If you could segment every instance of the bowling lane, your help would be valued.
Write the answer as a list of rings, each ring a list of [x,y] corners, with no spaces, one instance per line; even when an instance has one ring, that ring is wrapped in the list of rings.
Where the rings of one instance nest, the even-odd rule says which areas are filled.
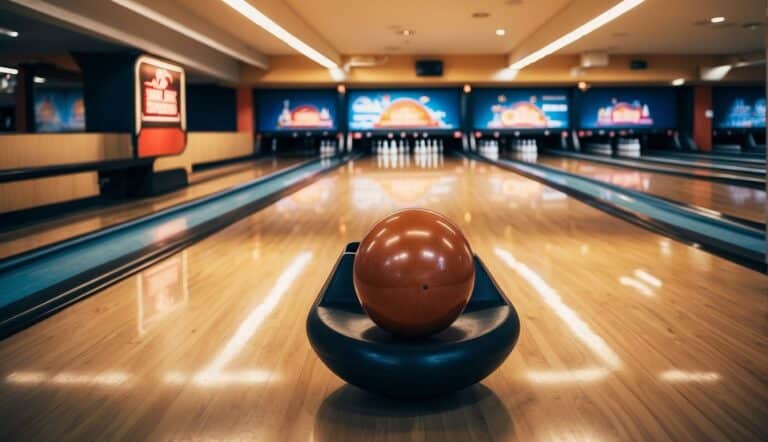
[[[556,168],[626,188],[643,192],[682,203],[691,204],[749,220],[764,223],[766,219],[765,207],[766,203],[766,192],[761,190],[658,173],[639,171],[583,160],[559,157],[539,156],[536,161],[540,164]]]
[[[765,332],[767,276],[626,223],[533,181],[485,164],[448,157],[404,161],[367,159],[350,164],[174,256],[0,342],[0,439],[72,439],[325,441],[396,440],[757,440],[768,431],[768,339]],[[403,402],[375,398],[341,382],[316,358],[305,336],[305,316],[346,243],[360,239],[376,220],[397,208],[424,207],[442,212],[458,224],[520,314],[522,330],[518,346],[502,366],[479,385],[452,396],[432,401]]]
[[[726,167],[722,171],[727,173],[741,169],[745,171],[759,173],[765,173],[765,163],[747,163],[736,160],[726,160],[711,158],[694,158],[674,157],[666,155],[660,155],[644,154],[639,158],[645,161],[654,162],[661,164],[678,164],[682,163],[690,165],[690,167],[713,168]],[[730,171],[729,168],[738,168]]]
[[[96,207],[33,224],[0,232],[0,258],[3,258],[107,227],[178,204],[214,193],[296,164],[303,160],[298,158],[269,158],[243,164],[238,164],[196,172],[190,178],[190,186],[178,191],[156,197],[148,198],[111,205]]]
[[[564,152],[562,156],[621,167],[658,173],[667,172],[668,174],[699,177],[706,179],[714,176],[718,176],[731,179],[751,181],[764,179],[764,171],[762,175],[758,171],[748,168],[746,170],[736,171],[715,170],[705,167],[699,167],[682,160],[675,160],[681,164],[664,164],[652,162],[641,158],[640,159],[629,156],[609,156],[597,153],[572,153]],[[738,166],[732,166],[741,169],[745,169]]]
[[[758,167],[766,165],[766,159],[764,155],[752,155],[741,153],[735,154],[702,153],[682,152],[677,152],[653,150],[649,152],[649,155],[656,156],[664,158],[701,160],[706,162],[713,163],[738,164]]]

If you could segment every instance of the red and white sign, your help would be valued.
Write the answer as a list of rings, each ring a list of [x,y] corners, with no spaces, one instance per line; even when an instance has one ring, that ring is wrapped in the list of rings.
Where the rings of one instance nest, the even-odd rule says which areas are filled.
[[[140,56],[135,63],[136,155],[140,158],[182,154],[186,146],[186,125],[185,74],[182,67],[146,56]]]

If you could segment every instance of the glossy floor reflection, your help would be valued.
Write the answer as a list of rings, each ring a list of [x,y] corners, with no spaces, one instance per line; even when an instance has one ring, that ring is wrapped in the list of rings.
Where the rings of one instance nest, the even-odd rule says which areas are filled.
[[[375,156],[352,163],[159,264],[121,282],[0,343],[0,439],[161,440],[601,440],[759,440],[768,430],[768,341],[766,331],[768,277],[623,222],[534,181],[482,163],[449,157],[430,162],[380,165]],[[421,402],[381,401],[344,384],[318,360],[305,337],[305,316],[346,243],[359,240],[376,220],[404,206],[437,209],[458,224],[520,314],[522,330],[518,345],[505,363],[481,384],[444,400]]]

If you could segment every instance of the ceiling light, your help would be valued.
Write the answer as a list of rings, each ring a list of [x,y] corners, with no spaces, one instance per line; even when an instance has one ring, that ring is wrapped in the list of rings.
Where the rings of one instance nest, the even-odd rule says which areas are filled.
[[[469,94],[470,93],[472,89],[471,85],[467,83],[463,87],[463,91],[465,94]]]
[[[0,73],[13,75],[17,75],[18,74],[18,70],[14,68],[4,67],[5,66],[0,66]]]
[[[732,65],[728,64],[712,67],[700,67],[700,79],[707,81],[719,81],[723,79],[732,69]]]
[[[399,34],[406,37],[413,36],[414,32],[412,29],[403,29],[397,32],[399,33]]]
[[[495,34],[498,36],[502,36],[506,35],[506,30],[500,28],[495,30]]]
[[[583,92],[587,90],[589,87],[588,83],[587,83],[584,81],[580,81],[577,85],[578,89]]]
[[[332,69],[338,67],[337,63],[305,43],[282,27],[258,10],[245,0],[220,0],[222,1],[255,24],[259,26],[292,48],[313,61],[327,68]]]
[[[340,94],[345,94],[346,92],[346,88],[344,84],[341,84],[337,85],[337,92]]]
[[[521,69],[547,56],[572,43],[617,18],[645,1],[643,0],[622,0],[621,2],[579,27],[536,51],[510,64],[510,68],[515,69]]]
[[[329,72],[331,77],[333,80],[338,82],[343,81],[346,79],[346,73],[343,68],[337,67],[333,67],[335,68],[329,68]]]
[[[517,76],[520,70],[509,68],[510,67],[499,70],[492,75],[493,80],[500,81],[509,81],[514,80]]]
[[[716,16],[718,17],[714,17],[710,18],[710,22],[714,24],[723,22],[726,20],[725,17],[721,16]]]
[[[672,79],[671,84],[674,86],[680,86],[684,85],[685,81],[685,79],[683,78],[678,78],[673,80]]]
[[[46,82],[46,78],[37,76],[34,76],[33,79],[34,83],[40,84],[44,84]]]
[[[17,31],[1,27],[0,28],[0,35],[3,35],[9,37],[14,38],[18,37],[19,33]]]

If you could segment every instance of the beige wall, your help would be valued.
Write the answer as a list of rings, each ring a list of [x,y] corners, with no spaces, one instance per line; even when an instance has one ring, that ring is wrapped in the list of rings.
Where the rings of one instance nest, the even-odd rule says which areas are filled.
[[[252,132],[189,132],[187,146],[185,152],[179,156],[159,158],[155,161],[154,170],[159,171],[180,168],[186,169],[188,173],[192,173],[192,165],[223,160],[245,156],[252,154],[254,138]]]
[[[381,66],[366,68],[353,68],[344,83],[352,86],[361,85],[455,85],[467,83],[478,85],[489,84],[530,85],[541,84],[575,84],[581,80],[597,83],[652,83],[667,84],[675,78],[684,78],[689,82],[696,82],[699,76],[699,67],[704,66],[713,66],[724,63],[723,57],[713,56],[638,55],[612,55],[608,67],[588,69],[582,77],[572,77],[569,69],[579,65],[579,55],[558,55],[548,57],[522,70],[514,80],[502,80],[497,77],[507,65],[507,55],[455,55],[432,57],[428,54],[421,56],[400,55],[390,57],[389,61]],[[328,70],[301,56],[275,56],[270,58],[271,68],[267,71],[244,66],[241,72],[242,83],[254,85],[282,87],[332,85],[337,83],[331,77]],[[416,77],[414,65],[416,59],[437,58],[444,61],[444,75],[440,77]],[[725,80],[730,81],[762,81],[765,74],[765,65],[755,68],[734,69]],[[640,58],[648,61],[648,69],[640,71],[629,70],[629,60]]]
[[[132,158],[131,134],[105,133],[77,133],[75,134],[13,134],[0,136],[0,169],[12,169],[28,167],[35,167]],[[99,195],[98,174],[94,172],[81,173],[4,183],[0,183],[0,213],[19,210],[95,196]]]
[[[94,172],[80,173],[12,182],[0,183],[0,213],[15,211],[51,204],[75,200],[99,195],[98,174]]]
[[[22,134],[0,135],[0,169],[11,169],[25,167],[33,167],[121,159],[127,159],[132,157],[132,148],[130,134],[116,133],[76,133],[74,134]]]
[[[130,134],[79,133],[75,134],[17,134],[0,136],[0,169],[11,169],[132,158],[132,151]],[[0,213],[8,212],[95,196],[99,195],[98,175],[95,171],[5,183],[0,183]],[[184,167],[190,173],[193,165],[245,156],[253,153],[253,134],[244,132],[189,132],[187,149],[182,155],[157,159],[154,164],[157,171]]]

